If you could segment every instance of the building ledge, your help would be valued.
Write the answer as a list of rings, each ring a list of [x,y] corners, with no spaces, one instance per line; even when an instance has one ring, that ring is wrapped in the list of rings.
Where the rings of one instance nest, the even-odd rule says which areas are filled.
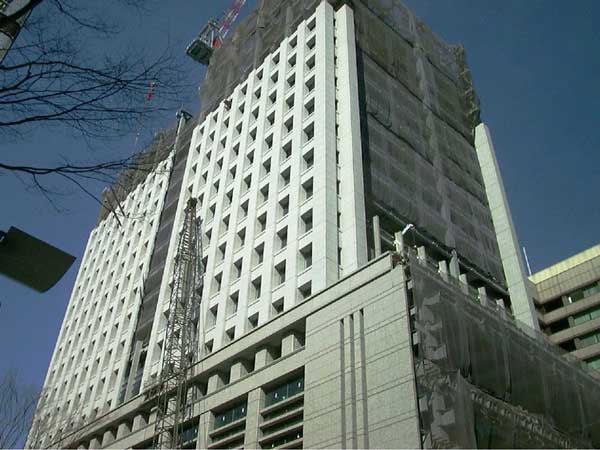
[[[596,294],[587,298],[565,306],[544,314],[540,314],[540,319],[544,325],[548,325],[571,315],[583,312],[594,306],[600,305],[600,294]]]

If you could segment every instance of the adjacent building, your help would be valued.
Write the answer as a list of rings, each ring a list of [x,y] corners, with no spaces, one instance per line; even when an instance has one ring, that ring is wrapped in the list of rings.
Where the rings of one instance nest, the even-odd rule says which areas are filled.
[[[530,278],[537,290],[536,305],[541,330],[546,334],[552,342],[574,357],[582,360],[592,369],[600,370],[600,245],[596,245],[576,255],[559,262],[534,274]]]
[[[105,209],[91,235],[57,343],[28,445],[77,448],[146,448],[152,445],[157,404],[151,389],[158,384],[178,237],[188,200],[195,197],[202,226],[204,281],[198,327],[199,360],[191,369],[182,446],[187,448],[438,447],[532,446],[561,447],[600,445],[593,419],[599,415],[600,393],[588,373],[568,362],[536,332],[532,298],[523,270],[489,132],[479,120],[479,109],[462,48],[446,44],[398,1],[296,1],[264,0],[213,54],[201,91],[202,109],[197,119],[181,113],[176,129],[167,134],[148,158],[156,168],[147,178],[125,173],[125,181],[105,193]],[[533,387],[534,371],[544,380]]]

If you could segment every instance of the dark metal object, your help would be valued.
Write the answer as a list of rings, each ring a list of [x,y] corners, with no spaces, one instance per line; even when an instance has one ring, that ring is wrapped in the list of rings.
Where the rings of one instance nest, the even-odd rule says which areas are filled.
[[[12,226],[8,232],[0,232],[0,273],[22,284],[42,293],[47,291],[59,281],[75,261],[75,257]]]

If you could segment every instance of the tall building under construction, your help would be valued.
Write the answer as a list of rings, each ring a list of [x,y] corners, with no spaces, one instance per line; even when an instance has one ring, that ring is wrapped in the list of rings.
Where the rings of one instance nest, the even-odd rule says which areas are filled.
[[[125,174],[118,188],[107,189],[106,206],[91,234],[51,362],[28,443],[32,447],[93,448],[147,448],[156,445],[157,423],[164,423],[157,400],[164,380],[173,299],[187,301],[177,295],[179,251],[190,198],[195,201],[202,246],[197,263],[203,274],[199,308],[189,320],[194,330],[195,356],[186,369],[186,390],[173,401],[180,406],[176,446],[183,448],[319,448],[542,447],[563,448],[600,446],[600,387],[584,367],[562,357],[561,351],[541,336],[534,310],[535,291],[525,275],[488,128],[480,121],[479,106],[462,47],[445,43],[397,0],[263,0],[212,53],[201,93],[202,109],[197,119],[181,113],[177,129],[164,135],[147,154],[155,168],[149,175]]]

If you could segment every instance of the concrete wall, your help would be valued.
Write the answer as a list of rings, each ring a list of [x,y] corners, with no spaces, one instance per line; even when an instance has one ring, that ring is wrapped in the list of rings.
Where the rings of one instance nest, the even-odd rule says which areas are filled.
[[[516,319],[535,329],[539,329],[533,302],[533,290],[527,278],[523,261],[521,255],[521,250],[506,195],[490,132],[487,126],[482,123],[476,128],[475,145],[481,168],[489,205],[491,211],[509,292],[514,315]]]
[[[261,413],[265,408],[265,389],[304,371],[304,448],[418,448],[420,444],[414,377],[408,327],[405,280],[402,266],[394,267],[391,255],[384,255],[305,302],[301,303],[203,359],[194,369],[191,381],[197,383],[203,380],[207,382],[207,392],[194,406],[190,418],[199,425],[197,447],[202,448],[213,444],[211,437],[216,412],[239,401],[247,401],[244,438],[246,448],[255,448],[264,436],[260,427],[265,421]],[[71,443],[86,448],[128,448],[141,445],[152,438],[153,416],[149,411],[152,405],[141,394],[79,432]],[[251,355],[255,358],[254,369],[247,373],[240,372],[238,361]],[[281,343],[281,356],[271,361],[264,349]],[[229,383],[216,382],[215,374],[230,371]]]

